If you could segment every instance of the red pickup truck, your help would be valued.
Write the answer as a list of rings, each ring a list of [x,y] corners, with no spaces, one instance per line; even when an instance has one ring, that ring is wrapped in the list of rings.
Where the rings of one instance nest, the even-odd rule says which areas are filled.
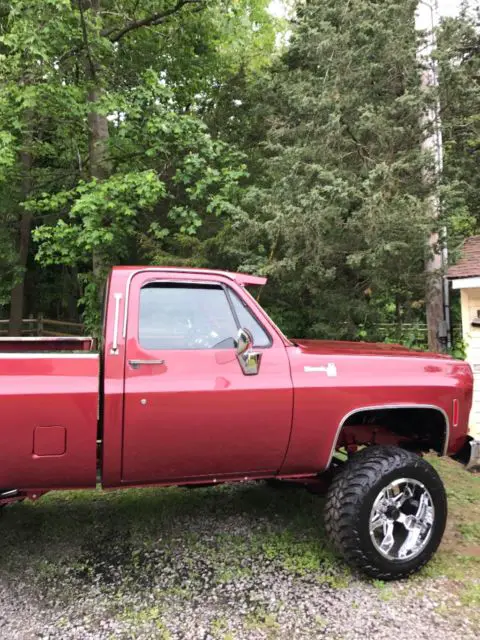
[[[325,508],[326,529],[337,549],[352,563],[369,574],[386,580],[409,575],[427,562],[439,544],[445,527],[447,507],[444,487],[435,470],[420,456],[427,451],[463,458],[468,450],[467,422],[472,400],[472,374],[469,365],[446,356],[409,351],[401,346],[287,339],[246,289],[251,285],[265,285],[264,277],[202,269],[121,267],[112,270],[108,281],[102,346],[98,354],[91,338],[5,338],[0,341],[0,505],[40,496],[50,490],[96,487],[99,477],[105,489],[155,485],[199,485],[265,479],[308,481],[322,476],[330,479]]]

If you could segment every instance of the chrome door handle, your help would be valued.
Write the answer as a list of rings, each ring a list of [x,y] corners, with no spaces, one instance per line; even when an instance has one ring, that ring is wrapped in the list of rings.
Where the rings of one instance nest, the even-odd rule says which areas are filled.
[[[165,360],[128,360],[128,364],[134,369],[136,369],[140,366],[145,365],[165,365]]]

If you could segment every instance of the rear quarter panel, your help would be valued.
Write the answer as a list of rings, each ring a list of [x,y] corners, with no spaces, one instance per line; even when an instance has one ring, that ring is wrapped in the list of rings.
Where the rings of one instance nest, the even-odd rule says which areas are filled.
[[[99,357],[95,354],[0,353],[0,489],[94,487],[96,482],[96,451],[99,369]]]
[[[360,355],[312,354],[306,353],[297,347],[288,347],[294,390],[294,411],[292,435],[287,455],[281,470],[282,474],[306,473],[314,469],[321,471],[327,467],[342,423],[349,413],[359,409],[388,405],[410,406],[421,405],[437,407],[447,415],[449,430],[447,452],[454,452],[465,436],[472,391],[472,375],[470,369],[465,363],[449,359],[439,359],[418,355]],[[459,401],[460,415],[457,427],[452,424],[453,398]],[[336,376],[328,377],[326,371],[313,371],[308,368],[325,367],[329,364],[335,365]]]

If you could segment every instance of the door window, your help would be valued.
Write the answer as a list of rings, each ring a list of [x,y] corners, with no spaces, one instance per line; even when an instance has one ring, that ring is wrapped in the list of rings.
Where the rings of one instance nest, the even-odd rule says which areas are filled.
[[[140,292],[139,317],[139,343],[142,348],[155,350],[214,349],[233,349],[238,329],[224,290],[220,285],[204,285],[173,283],[160,283],[156,282],[145,285]]]
[[[270,337],[257,320],[252,314],[250,310],[233,290],[229,289],[229,293],[234,310],[238,318],[240,326],[249,330],[253,337],[253,346],[259,348],[272,346]]]

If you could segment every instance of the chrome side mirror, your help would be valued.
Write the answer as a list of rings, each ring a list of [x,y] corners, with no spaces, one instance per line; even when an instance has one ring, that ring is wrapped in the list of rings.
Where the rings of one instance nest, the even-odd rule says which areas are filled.
[[[235,341],[237,358],[244,374],[247,375],[256,375],[259,371],[262,353],[253,351],[252,349],[253,345],[253,337],[249,330],[242,328],[238,331],[236,342]]]
[[[244,328],[239,329],[235,343],[237,355],[239,356],[243,354],[248,350],[252,348],[253,344],[253,337],[249,330]]]

